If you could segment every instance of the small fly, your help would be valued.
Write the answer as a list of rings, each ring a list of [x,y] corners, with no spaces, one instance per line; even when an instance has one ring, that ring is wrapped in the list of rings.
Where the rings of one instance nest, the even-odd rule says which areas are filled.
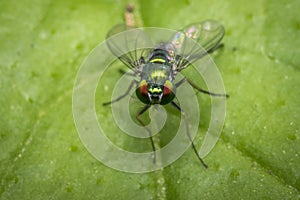
[[[202,22],[189,25],[173,34],[167,42],[162,42],[151,48],[138,48],[140,43],[145,43],[147,36],[141,29],[136,29],[127,25],[117,25],[110,30],[107,35],[107,44],[111,52],[132,71],[136,79],[133,80],[125,93],[117,98],[109,102],[103,103],[103,105],[108,105],[120,100],[130,93],[130,90],[135,86],[135,93],[139,100],[146,105],[137,113],[136,118],[141,125],[145,127],[145,123],[140,118],[142,114],[155,104],[165,105],[170,104],[181,113],[184,118],[186,129],[186,133],[191,143],[193,149],[199,160],[206,169],[207,166],[199,155],[190,135],[186,113],[174,99],[176,96],[176,89],[184,83],[190,84],[195,90],[212,96],[229,97],[227,94],[220,94],[211,92],[203,89],[186,77],[175,83],[175,78],[178,73],[192,64],[197,60],[202,58],[218,49],[221,45],[220,43],[224,35],[224,27],[218,22],[211,20],[207,20]],[[151,131],[147,129],[154,154],[154,162],[155,160],[155,147],[152,136]],[[196,44],[201,45],[201,49],[195,45],[190,46],[186,44],[191,40]],[[121,37],[111,37],[128,30],[129,32]],[[129,41],[130,35],[135,34],[135,41]],[[131,43],[134,43],[136,49],[130,50]],[[134,32],[130,33],[131,29]]]

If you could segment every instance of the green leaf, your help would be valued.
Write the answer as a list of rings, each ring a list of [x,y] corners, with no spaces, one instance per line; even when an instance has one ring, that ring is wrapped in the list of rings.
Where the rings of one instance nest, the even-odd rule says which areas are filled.
[[[123,173],[107,167],[90,155],[79,139],[72,116],[72,94],[75,78],[81,64],[95,46],[104,41],[107,31],[115,24],[124,22],[124,14],[127,1],[117,2],[108,0],[94,1],[16,0],[0,2],[0,101],[1,105],[0,110],[0,199],[7,199],[196,199],[300,199],[300,109],[299,105],[300,65],[299,49],[300,41],[299,0],[280,1],[204,1],[188,0],[177,2],[168,0],[160,1],[133,1],[137,18],[146,26],[155,26],[178,29],[190,23],[211,19],[219,20],[225,27],[224,47],[215,57],[215,61],[222,74],[227,92],[230,96],[227,102],[227,118],[221,138],[215,148],[204,160],[210,167],[204,170],[190,148],[178,161],[160,171],[142,174]],[[103,118],[109,118],[103,124],[108,130],[112,125],[107,112],[103,108],[99,114]],[[198,94],[204,106],[203,112],[210,112],[207,95]],[[204,115],[200,125],[200,129],[207,126],[209,118]],[[113,82],[121,76],[115,71],[109,80]],[[110,93],[104,93],[102,101],[110,100]],[[200,135],[195,141],[197,148],[201,143]],[[130,148],[134,147],[136,143],[130,143]]]

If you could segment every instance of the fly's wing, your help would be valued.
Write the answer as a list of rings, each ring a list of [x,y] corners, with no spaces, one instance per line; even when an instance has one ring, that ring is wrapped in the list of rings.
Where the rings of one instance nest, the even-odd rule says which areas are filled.
[[[224,28],[219,22],[211,20],[207,20],[202,22],[189,25],[173,35],[169,42],[174,46],[177,57],[177,72],[185,68],[195,61],[212,52],[219,46],[222,39],[224,35]],[[197,46],[200,45],[201,47]]]
[[[106,43],[111,52],[121,61],[128,67],[134,71],[136,71],[140,65],[143,59],[143,55],[146,53],[147,49],[146,47],[150,47],[153,46],[151,40],[147,34],[141,29],[128,26],[124,24],[120,24],[113,27],[108,33],[106,37],[107,38]]]

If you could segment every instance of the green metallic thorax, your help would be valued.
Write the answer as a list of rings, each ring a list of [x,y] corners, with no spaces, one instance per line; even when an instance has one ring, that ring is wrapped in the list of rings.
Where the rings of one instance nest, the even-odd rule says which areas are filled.
[[[148,63],[143,66],[142,74],[141,79],[146,81],[149,84],[162,85],[166,82],[165,81],[170,79],[171,71],[171,67],[168,66],[163,64],[152,63]]]

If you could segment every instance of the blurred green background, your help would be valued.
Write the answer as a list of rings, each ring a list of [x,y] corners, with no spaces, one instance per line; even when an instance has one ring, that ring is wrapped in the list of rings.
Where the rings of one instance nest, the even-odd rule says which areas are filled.
[[[161,0],[155,1],[138,0],[129,2],[135,7],[135,18],[144,25],[178,29],[190,23],[211,19],[219,20],[225,27],[224,47],[214,59],[221,72],[227,92],[231,96],[227,102],[227,116],[222,135],[217,145],[205,159],[209,166],[207,170],[200,166],[191,148],[177,161],[163,170],[144,174],[131,174],[119,172],[105,166],[91,156],[82,145],[75,128],[72,115],[72,90],[77,71],[84,60],[96,45],[104,41],[107,31],[115,24],[124,22],[124,12],[128,1],[100,0],[96,1],[62,0],[19,0],[5,1],[1,0],[0,5],[0,178],[0,199],[185,199],[300,199],[300,109],[299,105],[300,93],[300,27],[299,0],[275,1],[277,0],[233,1],[186,0],[182,1]],[[111,78],[117,78],[121,75],[116,72]],[[199,94],[199,100],[209,98]],[[199,136],[195,141],[196,145],[201,143]],[[103,94],[103,98],[109,99],[109,94]],[[205,119],[199,126],[205,126]]]

